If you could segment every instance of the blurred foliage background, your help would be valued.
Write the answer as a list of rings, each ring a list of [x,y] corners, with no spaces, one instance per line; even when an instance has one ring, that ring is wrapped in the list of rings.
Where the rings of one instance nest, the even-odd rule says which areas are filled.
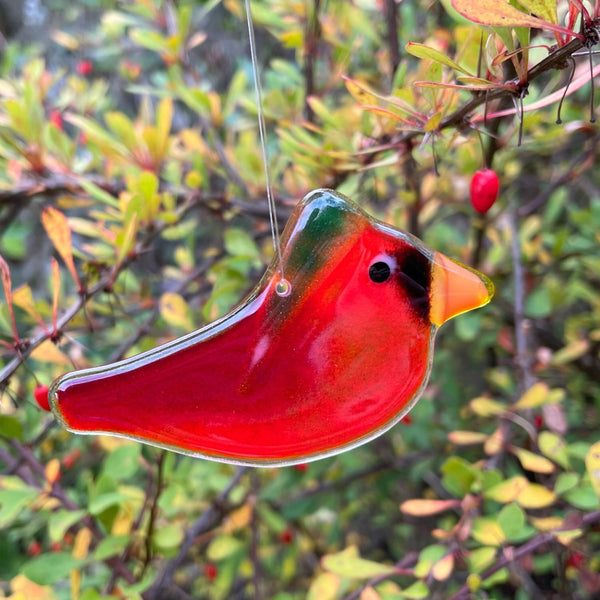
[[[426,598],[594,598],[600,593],[600,459],[598,406],[600,402],[600,176],[595,166],[599,138],[587,51],[597,45],[598,2],[520,2],[514,27],[495,27],[487,1],[473,22],[436,0],[253,0],[275,195],[282,220],[305,193],[319,187],[336,188],[382,219],[419,235],[432,247],[482,270],[494,280],[498,292],[491,306],[458,318],[440,331],[430,386],[408,419],[378,440],[340,456],[294,467],[253,470],[196,460],[121,440],[68,435],[35,402],[44,386],[69,369],[113,361],[168,341],[225,313],[255,285],[272,253],[243,4],[240,0],[29,0],[23,3],[1,2],[2,53],[0,68],[0,253],[4,299],[0,307],[0,596],[29,600],[117,598],[375,600]],[[489,212],[480,216],[469,204],[469,181],[485,165],[500,175],[501,196]],[[572,32],[531,26],[529,11]],[[572,70],[575,74],[557,124],[557,105]]]

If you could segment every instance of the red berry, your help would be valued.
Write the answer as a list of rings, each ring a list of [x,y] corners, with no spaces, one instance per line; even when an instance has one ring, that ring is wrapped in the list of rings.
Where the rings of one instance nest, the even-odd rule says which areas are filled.
[[[48,396],[49,386],[37,384],[34,390],[34,397],[36,401],[40,408],[46,411],[50,411]]]
[[[39,541],[32,541],[29,545],[27,549],[27,554],[30,556],[38,556],[41,552],[41,545]]]
[[[62,458],[62,466],[66,469],[72,468],[74,464],[78,461],[81,456],[81,452],[78,448],[74,448]]]
[[[470,186],[470,200],[473,207],[479,214],[484,214],[490,209],[497,199],[499,190],[499,182],[497,174],[491,169],[483,169],[475,172],[472,178]]]
[[[51,111],[49,117],[49,121],[58,129],[62,131],[64,130],[62,115],[60,111],[55,109]]]
[[[411,425],[412,423],[412,419],[409,415],[405,415],[402,419],[401,422],[405,425]]]
[[[567,560],[567,564],[572,567],[579,569],[584,561],[584,556],[580,552],[574,551],[570,553],[570,554]]]
[[[299,472],[303,472],[302,473],[306,472],[308,468],[308,464],[306,463],[302,463],[294,465],[294,469]]]
[[[77,71],[80,75],[85,76],[90,75],[93,71],[93,65],[92,61],[88,60],[79,60],[76,66]]]
[[[211,581],[212,581],[216,578],[218,574],[218,570],[215,564],[211,563],[208,563],[204,565],[204,573],[207,578]]]
[[[53,552],[59,552],[62,550],[62,546],[60,542],[56,541],[50,545],[50,550]]]
[[[294,534],[293,530],[291,527],[287,527],[279,536],[280,541],[284,544],[289,544],[292,542]]]
[[[534,418],[534,425],[537,430],[541,429],[543,425],[543,417],[540,415],[535,415]]]

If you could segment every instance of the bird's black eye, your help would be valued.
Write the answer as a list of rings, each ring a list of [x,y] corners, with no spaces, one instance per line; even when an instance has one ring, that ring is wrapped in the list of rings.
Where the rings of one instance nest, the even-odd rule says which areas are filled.
[[[390,277],[391,273],[391,269],[387,262],[379,261],[372,264],[369,268],[369,276],[372,281],[376,283],[383,283]]]

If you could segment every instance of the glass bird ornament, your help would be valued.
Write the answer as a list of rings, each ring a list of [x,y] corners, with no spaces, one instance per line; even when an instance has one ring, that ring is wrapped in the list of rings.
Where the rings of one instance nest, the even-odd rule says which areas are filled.
[[[50,406],[57,419],[71,432],[120,436],[197,457],[238,464],[261,466],[290,465],[336,454],[366,442],[388,430],[412,408],[424,390],[430,370],[436,331],[445,321],[458,314],[488,304],[493,294],[493,284],[484,276],[432,250],[415,238],[371,217],[340,193],[319,189],[306,196],[295,209],[282,235],[282,267],[292,289],[282,294],[280,265],[275,259],[250,296],[226,316],[188,335],[146,352],[109,365],[69,373],[56,380],[49,391]]]

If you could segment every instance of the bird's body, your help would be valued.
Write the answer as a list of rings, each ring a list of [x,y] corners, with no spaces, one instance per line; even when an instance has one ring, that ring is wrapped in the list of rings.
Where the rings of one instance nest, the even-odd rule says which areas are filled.
[[[51,409],[68,429],[78,432],[116,434],[189,454],[228,462],[261,465],[291,464],[333,454],[367,441],[397,423],[417,400],[427,382],[436,328],[449,317],[487,303],[492,295],[490,281],[426,248],[420,241],[366,215],[361,209],[335,192],[321,190],[308,195],[295,210],[283,235],[283,268],[292,293],[278,296],[279,266],[275,261],[247,300],[223,318],[180,339],[115,364],[67,374],[56,381],[50,392]]]

